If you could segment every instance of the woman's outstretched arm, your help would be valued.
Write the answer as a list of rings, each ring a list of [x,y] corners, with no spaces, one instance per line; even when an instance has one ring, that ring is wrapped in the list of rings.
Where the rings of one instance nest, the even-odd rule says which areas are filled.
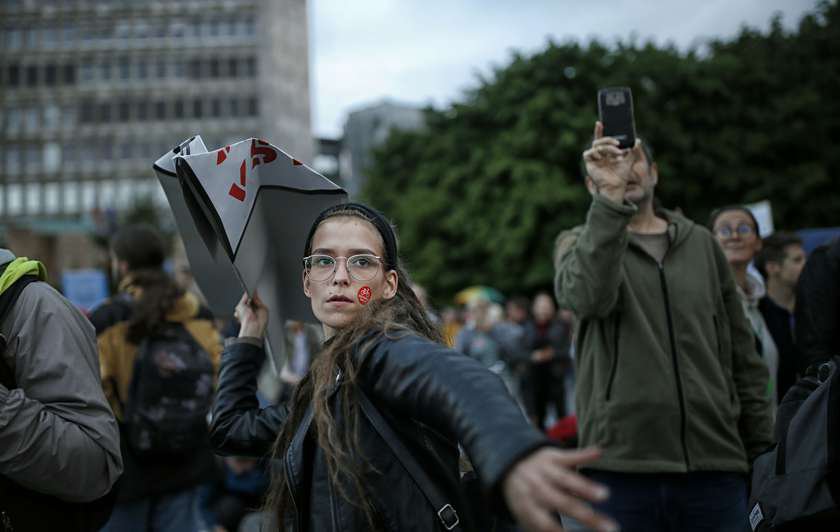
[[[503,495],[509,509],[525,528],[532,531],[558,532],[563,530],[552,514],[558,512],[570,515],[596,530],[614,530],[615,524],[591,510],[586,501],[597,501],[606,497],[606,490],[577,473],[575,467],[592,461],[598,457],[597,450],[567,451],[551,448],[547,438],[529,423],[499,377],[474,360],[457,352],[414,335],[390,339],[380,334],[371,348],[359,354],[359,382],[375,401],[394,411],[414,418],[447,433],[455,433],[467,452],[487,492],[492,495]]]

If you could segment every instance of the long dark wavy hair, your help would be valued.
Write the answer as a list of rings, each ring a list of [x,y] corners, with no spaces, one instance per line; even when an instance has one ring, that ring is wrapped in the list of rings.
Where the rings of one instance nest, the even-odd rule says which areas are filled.
[[[132,303],[132,312],[128,324],[126,338],[131,343],[137,345],[145,338],[156,334],[164,327],[166,316],[184,292],[162,268],[166,253],[164,241],[156,231],[149,226],[138,224],[124,227],[115,234],[111,241],[110,248],[117,260],[125,262],[128,270],[127,279],[123,279],[134,296]]]
[[[318,444],[325,458],[331,484],[346,501],[363,510],[371,529],[377,528],[371,503],[363,479],[367,470],[361,459],[358,430],[360,409],[356,392],[357,386],[359,354],[370,348],[370,342],[366,345],[359,345],[361,338],[374,331],[392,337],[413,333],[439,343],[444,341],[441,332],[430,320],[423,306],[410,287],[409,277],[401,266],[398,257],[383,256],[385,264],[392,264],[398,278],[397,292],[393,298],[375,300],[365,307],[348,326],[337,331],[316,358],[297,388],[291,400],[290,416],[274,443],[272,455],[281,461],[309,405],[313,406],[313,422]],[[276,516],[281,527],[285,516],[292,507],[291,490],[283,473],[274,475],[264,508]],[[334,217],[354,217],[373,222],[368,215],[356,209],[337,208],[318,220],[317,224]],[[334,389],[341,414],[341,423],[338,423],[330,398]],[[336,391],[336,377],[340,373],[341,379]],[[311,253],[311,240],[304,254]]]

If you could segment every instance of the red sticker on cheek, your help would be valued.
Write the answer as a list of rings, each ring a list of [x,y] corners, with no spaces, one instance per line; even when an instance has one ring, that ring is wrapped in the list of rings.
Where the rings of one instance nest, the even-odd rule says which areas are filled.
[[[367,286],[364,286],[359,289],[357,296],[358,302],[364,305],[370,301],[372,294],[371,288]]]

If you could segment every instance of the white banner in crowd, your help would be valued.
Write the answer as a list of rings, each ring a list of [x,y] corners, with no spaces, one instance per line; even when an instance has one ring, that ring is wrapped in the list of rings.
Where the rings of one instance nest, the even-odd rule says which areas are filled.
[[[191,196],[185,196],[180,182],[176,174],[174,158],[179,155],[203,153],[208,152],[200,135],[186,140],[158,159],[154,165],[154,169],[165,193],[184,244],[192,275],[206,300],[211,311],[216,317],[227,318],[232,317],[234,309],[244,290],[234,270],[229,256],[215,244],[216,236],[210,225],[198,226],[191,213],[187,203]],[[205,234],[199,233],[202,228]]]
[[[250,294],[257,293],[270,309],[267,344],[276,371],[282,366],[285,347],[283,339],[285,321],[289,319],[315,322],[310,303],[302,292],[302,260],[305,242],[310,226],[320,212],[330,206],[348,201],[346,192],[334,183],[266,141],[253,138],[210,152],[179,153],[174,159],[176,172],[181,182],[188,209],[199,234],[213,257],[226,254],[242,287]],[[204,237],[212,232],[216,239]]]

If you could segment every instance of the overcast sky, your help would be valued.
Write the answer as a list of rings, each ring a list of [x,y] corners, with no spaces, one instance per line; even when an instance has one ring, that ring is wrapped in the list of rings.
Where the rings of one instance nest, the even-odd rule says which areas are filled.
[[[312,123],[315,136],[339,137],[348,111],[385,98],[421,105],[430,103],[441,106],[460,98],[463,90],[476,84],[476,74],[507,63],[512,49],[532,54],[544,48],[549,38],[559,42],[573,40],[584,43],[594,37],[609,42],[635,34],[640,41],[672,42],[685,49],[710,37],[734,36],[742,25],[766,30],[773,13],[781,11],[785,28],[795,27],[803,13],[815,9],[816,0],[397,0],[309,0]]]

